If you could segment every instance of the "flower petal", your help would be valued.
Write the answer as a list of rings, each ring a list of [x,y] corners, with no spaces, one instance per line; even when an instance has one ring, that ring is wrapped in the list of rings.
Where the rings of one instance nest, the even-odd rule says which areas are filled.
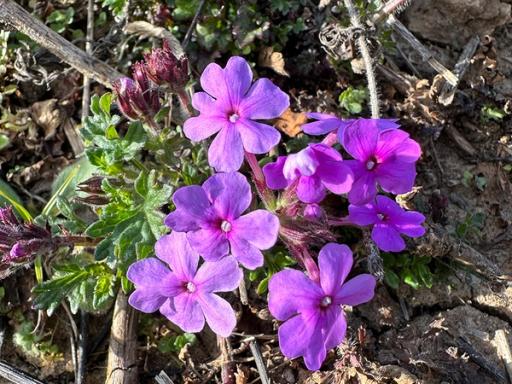
[[[398,231],[410,237],[416,238],[424,235],[426,230],[421,224],[425,221],[425,216],[418,212],[413,211],[411,212],[404,212],[399,218],[394,220],[393,223]]]
[[[223,219],[234,220],[240,216],[250,205],[252,198],[251,188],[245,176],[237,172],[221,173],[211,176],[208,180],[203,183],[203,188],[211,201],[218,215]]]
[[[337,293],[334,298],[334,303],[344,305],[354,306],[368,302],[373,298],[376,284],[376,278],[369,274],[360,274],[346,282]]]
[[[168,297],[161,295],[153,288],[152,288],[146,286],[141,288],[137,288],[129,297],[128,301],[131,306],[140,311],[146,313],[150,313],[154,312],[160,308],[166,301]]]
[[[225,117],[212,116],[208,116],[198,115],[200,116],[188,118],[185,122],[183,128],[186,137],[192,141],[197,142],[201,141],[213,135],[223,129],[227,127],[229,123]]]
[[[176,210],[168,215],[167,216],[164,221],[166,225],[174,230],[181,232],[186,232],[192,230],[198,229],[203,222],[208,219],[209,216],[208,211],[211,204],[204,190],[199,186],[194,185],[180,188],[173,194],[173,201],[176,207]]]
[[[215,262],[205,262],[199,269],[193,281],[201,292],[224,292],[231,291],[237,288],[243,276],[242,272],[236,261],[233,257],[229,256]]]
[[[218,64],[214,63],[210,63],[204,70],[200,78],[201,88],[216,99],[226,102],[229,102],[229,97],[228,88],[225,79],[225,75],[224,71]]]
[[[249,65],[245,59],[238,56],[234,56],[229,59],[224,70],[224,78],[227,88],[231,105],[235,109],[239,106],[242,100],[248,91],[252,81],[252,71]]]
[[[377,213],[373,204],[368,204],[359,206],[350,204],[348,208],[349,214],[349,220],[350,222],[360,226],[364,226],[377,223],[379,220]]]
[[[331,308],[326,312],[325,317],[325,347],[327,351],[331,349],[336,347],[341,344],[345,337],[347,328],[347,323],[343,311],[339,307],[335,306],[331,306]]]
[[[193,333],[200,332],[204,327],[205,318],[203,312],[196,295],[185,292],[175,297],[172,303],[169,301],[164,304],[160,309],[161,313],[172,322],[179,326],[183,331]]]
[[[274,128],[272,126],[260,123],[244,118],[240,118],[236,123],[236,127],[240,134],[244,149],[248,152],[255,154],[261,154],[269,152],[272,148],[278,144],[281,138],[281,134]]]
[[[416,176],[415,163],[406,163],[399,161],[394,161],[380,164],[375,172],[375,179],[385,191],[395,194],[401,194],[406,193],[412,190]]]
[[[203,228],[196,231],[190,232],[187,233],[187,238],[192,248],[200,254],[207,261],[216,261],[229,254],[229,244],[225,233],[219,228]]]
[[[354,158],[361,161],[365,161],[375,153],[378,138],[380,132],[376,124],[366,119],[360,119],[355,121],[345,128],[343,142],[344,147],[349,154]]]
[[[156,258],[151,257],[136,262],[130,265],[127,272],[128,279],[138,287],[152,287],[159,284],[165,276],[172,272],[161,261]]]
[[[340,120],[336,118],[328,118],[330,119],[325,119],[305,124],[301,126],[302,131],[306,133],[312,135],[322,135],[328,133],[337,129],[340,127]]]
[[[289,106],[289,96],[267,78],[261,78],[252,85],[247,94],[241,102],[239,106],[239,111],[240,115],[247,119],[273,119],[282,115]]]
[[[399,252],[405,249],[405,243],[397,230],[391,226],[384,224],[376,224],[372,230],[371,236],[374,241],[379,248],[384,251],[391,252]]]
[[[215,168],[217,172],[230,172],[237,171],[242,165],[244,153],[242,141],[238,131],[233,124],[229,124],[228,126],[220,130],[216,137],[214,139],[209,148],[208,155],[208,161],[211,166]]]
[[[284,177],[283,170],[287,157],[285,156],[279,156],[276,162],[266,164],[263,168],[263,172],[265,176],[265,180],[267,185],[270,189],[276,190],[283,189],[287,187],[290,182]]]
[[[276,243],[279,229],[279,220],[277,216],[265,210],[256,210],[238,218],[233,224],[232,233],[248,241],[253,245],[262,250],[270,249]]]
[[[320,274],[320,283],[323,290],[327,295],[334,295],[345,280],[351,270],[353,262],[353,258],[351,249],[347,245],[334,243],[328,243],[319,251],[318,262]]]
[[[308,147],[296,153],[288,155],[288,156],[283,169],[283,174],[287,180],[292,180],[296,179],[299,175],[306,176],[310,176],[314,175],[319,165],[319,162],[316,156],[316,154],[312,147]]]
[[[348,193],[351,189],[354,181],[354,176],[351,168],[339,161],[329,161],[321,164],[317,170],[317,174],[321,179],[324,186],[332,192],[338,194]]]
[[[377,148],[376,152],[380,160],[382,161],[389,158],[398,160],[404,162],[413,162],[417,161],[421,154],[421,149],[418,143],[410,138],[408,133],[399,129],[392,129],[381,133],[377,144]]]
[[[319,285],[316,284],[302,272],[294,269],[285,269],[271,276],[268,287],[268,305],[270,313],[277,319],[283,321],[303,310],[316,308],[324,294]]]
[[[252,270],[262,266],[264,261],[263,255],[261,251],[256,247],[243,238],[239,237],[235,234],[229,236],[229,241],[231,248],[231,253],[238,261],[241,264],[246,268]]]
[[[367,172],[362,174],[359,178],[355,176],[356,177],[352,185],[352,188],[348,194],[348,198],[351,204],[359,205],[364,204],[368,202],[374,198],[377,193],[375,178],[374,174],[370,172]]]
[[[323,200],[325,196],[325,189],[323,186],[319,177],[315,175],[310,177],[306,176],[301,176],[297,188],[297,196],[300,201],[307,203],[317,203]]]
[[[201,293],[198,297],[198,299],[207,322],[212,331],[223,337],[228,337],[232,332],[236,325],[236,319],[234,311],[228,302],[217,295],[209,293]]]
[[[194,276],[196,272],[199,259],[199,254],[190,246],[186,233],[173,231],[171,234],[161,237],[155,244],[155,252],[158,258],[166,262],[170,267],[176,276],[184,280],[191,280]]]

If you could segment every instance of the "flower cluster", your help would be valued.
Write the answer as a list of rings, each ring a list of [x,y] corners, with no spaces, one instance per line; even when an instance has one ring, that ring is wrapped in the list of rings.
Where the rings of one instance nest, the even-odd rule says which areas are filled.
[[[253,83],[250,65],[241,57],[232,57],[224,68],[214,64],[208,65],[199,80],[204,91],[193,94],[192,105],[200,114],[185,121],[184,135],[195,143],[214,136],[208,151],[209,164],[218,172],[201,184],[179,188],[173,195],[174,210],[164,220],[172,232],[159,239],[155,247],[156,257],[138,261],[129,268],[127,276],[137,287],[129,299],[132,306],[144,312],[158,311],[187,332],[199,332],[206,322],[218,335],[227,337],[236,326],[235,315],[228,302],[216,293],[234,290],[243,278],[241,266],[251,270],[264,265],[263,251],[273,247],[279,236],[305,273],[295,269],[285,269],[273,275],[269,283],[269,310],[277,320],[283,321],[278,332],[281,351],[290,359],[303,356],[307,367],[313,370],[320,368],[329,350],[343,342],[347,327],[342,305],[353,306],[367,302],[373,297],[376,281],[372,275],[362,274],[347,280],[352,268],[353,256],[349,246],[330,242],[335,233],[316,237],[323,244],[316,261],[310,252],[311,244],[301,232],[302,228],[320,228],[315,222],[333,222],[320,204],[328,193],[347,196],[349,203],[349,217],[336,219],[344,225],[373,226],[372,239],[384,251],[400,251],[406,247],[402,235],[417,237],[424,233],[423,222],[425,218],[419,212],[406,212],[393,200],[378,191],[397,194],[411,191],[416,176],[415,163],[421,155],[420,147],[394,120],[376,119],[341,120],[331,115],[312,113],[308,117],[317,120],[303,126],[304,132],[314,135],[328,134],[321,143],[311,144],[299,152],[281,156],[261,169],[254,155],[267,153],[279,143],[281,136],[275,128],[260,121],[279,117],[289,106],[289,97],[268,79],[260,79]],[[145,59],[152,68],[147,74],[156,83],[168,76],[178,78],[173,72],[166,72],[158,65],[170,59],[160,49]],[[266,209],[249,209],[254,202],[250,182],[240,171],[245,159],[251,170],[255,188]],[[345,159],[333,146],[337,141],[352,159]],[[283,190],[277,202],[273,190]]]
[[[132,120],[144,120],[153,119],[156,113],[160,110],[161,106],[157,89],[155,85],[162,86],[174,92],[179,93],[184,87],[189,80],[188,69],[188,60],[183,57],[178,59],[173,53],[166,39],[163,43],[163,48],[154,50],[149,54],[145,56],[145,61],[135,63],[132,68],[132,78],[124,77],[118,80],[113,84],[115,92],[117,96],[119,108],[126,117]]]

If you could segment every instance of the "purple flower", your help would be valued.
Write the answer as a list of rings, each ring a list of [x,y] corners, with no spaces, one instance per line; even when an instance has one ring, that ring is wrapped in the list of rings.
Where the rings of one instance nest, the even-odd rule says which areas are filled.
[[[377,193],[377,183],[381,186],[384,191],[396,194],[406,193],[412,189],[416,175],[415,163],[422,153],[419,144],[410,138],[408,133],[399,129],[385,129],[379,128],[379,120],[359,119],[345,128],[343,144],[346,150],[355,160],[347,160],[346,164],[350,166],[354,174],[355,180],[348,196],[351,203],[356,204],[364,204],[370,201]]]
[[[192,101],[194,108],[200,111],[200,116],[189,118],[184,125],[184,133],[190,140],[200,141],[218,133],[209,148],[208,157],[210,165],[220,172],[229,172],[238,170],[242,164],[245,151],[254,154],[262,154],[268,152],[273,146],[277,145],[281,137],[279,132],[272,127],[255,121],[261,119],[271,119],[279,117],[289,106],[289,97],[269,80],[265,78],[259,79],[251,87],[252,77],[251,68],[242,57],[231,57],[224,69],[214,63],[208,65],[200,78],[201,85],[205,92],[199,92],[194,95]]]
[[[289,360],[303,355],[307,369],[318,370],[325,359],[327,351],[335,347],[341,343],[345,336],[347,325],[341,305],[355,306],[367,302],[373,298],[376,282],[374,276],[367,274],[361,274],[344,283],[352,267],[353,262],[352,253],[349,247],[334,243],[327,243],[320,251],[318,260],[319,266],[320,281],[316,282],[310,279],[303,273],[297,270],[286,269],[274,275],[269,282],[269,309],[272,315],[279,320],[285,321],[280,327],[278,333],[280,349]]]
[[[272,189],[281,189],[285,188],[297,180],[297,197],[302,201],[306,203],[319,203],[325,196],[327,189],[336,194],[341,194],[349,192],[352,186],[353,180],[353,175],[351,170],[343,161],[341,154],[334,149],[324,144],[310,144],[308,147],[295,154],[278,157],[276,162],[267,164],[263,168],[267,186]]]
[[[418,212],[412,211],[405,211],[393,200],[385,196],[378,195],[373,203],[369,203],[362,206],[350,205],[348,218],[350,222],[362,226],[373,225],[371,236],[378,247],[384,251],[393,252],[398,252],[405,249],[405,243],[400,234],[403,234],[410,237],[421,237],[425,232],[425,228],[421,225],[426,218]]]
[[[248,209],[252,199],[250,185],[242,174],[236,172],[216,174],[208,179],[202,186],[189,186],[178,189],[173,196],[173,201],[177,209],[165,218],[165,224],[174,230],[180,232],[187,232],[188,239],[192,247],[208,261],[216,261],[231,253],[242,265],[249,269],[253,269],[263,265],[263,256],[261,250],[266,250],[273,246],[277,239],[279,228],[279,220],[275,215],[265,210],[256,210],[242,216],[243,212]]]
[[[396,119],[351,119],[343,120],[333,115],[321,113],[308,113],[307,115],[309,118],[317,120],[317,121],[306,124],[302,126],[302,131],[310,135],[323,135],[337,130],[338,141],[343,144],[343,137],[344,129],[355,121],[361,121],[365,124],[375,124],[381,130],[394,129],[400,127],[396,123]]]
[[[136,262],[129,267],[127,274],[128,279],[134,283],[136,288],[129,298],[129,303],[135,308],[147,314],[158,310],[171,321],[187,332],[198,332],[203,329],[205,320],[214,332],[224,337],[229,336],[236,325],[236,318],[233,310],[227,301],[218,296],[214,292],[227,292],[235,289],[241,281],[242,273],[235,260],[231,256],[214,263],[206,262],[198,268],[199,256],[190,246],[184,233],[173,232],[157,240],[155,247],[156,258],[149,258]]]

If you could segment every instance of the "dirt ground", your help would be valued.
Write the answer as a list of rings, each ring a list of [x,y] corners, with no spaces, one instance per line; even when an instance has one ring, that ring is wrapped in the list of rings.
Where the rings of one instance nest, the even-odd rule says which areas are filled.
[[[237,333],[230,338],[236,383],[257,383],[257,372],[246,335],[254,335],[273,382],[285,384],[302,383],[393,383],[401,384],[429,383],[507,383],[509,379],[500,351],[503,345],[496,333],[503,330],[512,347],[512,165],[512,0],[415,0],[399,17],[448,69],[454,67],[465,45],[475,36],[480,36],[481,42],[451,104],[444,107],[437,100],[443,83],[440,76],[405,41],[395,41],[399,50],[386,54],[383,63],[402,77],[392,79],[379,71],[378,76],[383,116],[398,117],[405,130],[422,144],[423,154],[418,166],[417,189],[401,199],[404,204],[427,215],[427,235],[409,243],[412,255],[432,257],[432,265],[445,271],[436,276],[433,287],[414,289],[402,283],[397,291],[380,283],[374,301],[347,312],[349,327],[347,341],[330,354],[322,371],[311,373],[305,370],[301,361],[286,361],[278,351],[276,325],[265,307],[265,298],[257,295],[253,287],[249,287],[250,307],[242,307],[233,296],[233,303],[239,314]],[[28,108],[13,123],[30,126],[12,135],[14,150],[0,152],[2,173],[28,203],[39,205],[38,196],[48,197],[55,173],[73,160],[74,152],[65,129],[66,121],[74,116],[80,96],[80,75],[69,74],[64,81],[53,83],[51,92],[23,82],[20,91]],[[203,330],[195,344],[170,357],[158,350],[147,335],[169,325],[162,321],[156,323],[139,339],[141,382],[154,382],[154,376],[162,370],[176,383],[217,382],[220,370],[220,358],[213,333]],[[41,367],[41,361],[21,354],[11,341],[12,330],[8,325],[12,318],[1,316],[5,336],[1,358],[49,383],[71,383],[73,378],[66,332],[54,331],[54,341],[63,346],[63,357]],[[105,326],[107,315],[91,316],[92,351],[87,383],[103,381],[107,341]],[[337,113],[337,107],[330,89],[313,89],[308,85],[305,90],[295,86],[294,109],[304,111],[310,105],[320,105],[320,110]],[[11,306],[29,312],[31,274],[22,271],[4,283]],[[483,118],[481,111],[485,105],[497,105],[509,114],[497,120]],[[64,328],[65,314],[60,311],[46,322],[47,331]],[[461,235],[461,224],[469,221],[468,229]],[[61,98],[69,102],[55,106]]]

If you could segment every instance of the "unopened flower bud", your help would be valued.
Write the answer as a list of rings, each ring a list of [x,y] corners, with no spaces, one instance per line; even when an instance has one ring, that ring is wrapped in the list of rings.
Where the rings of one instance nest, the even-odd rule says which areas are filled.
[[[320,220],[324,218],[325,217],[325,213],[323,209],[317,204],[307,204],[304,210],[304,217],[310,220]]]
[[[13,211],[11,206],[6,206],[8,207],[0,208],[0,225],[8,225],[13,226],[18,225],[20,224]]]
[[[93,194],[104,194],[104,192],[101,187],[103,182],[104,178],[103,176],[94,176],[77,185],[77,187],[78,191]]]
[[[145,60],[147,64],[145,68],[150,79],[156,84],[167,87],[173,92],[178,92],[183,89],[189,79],[188,68],[188,60],[185,56],[179,59],[174,55],[166,39],[163,42],[163,48],[159,49],[155,49],[150,53],[145,55]]]
[[[14,244],[9,253],[10,260],[14,260],[22,258],[28,255],[25,249],[21,244],[22,243],[18,242]]]
[[[116,80],[113,85],[114,90],[117,96],[117,102],[120,109],[123,114],[128,118],[132,120],[137,120],[138,116],[137,112],[133,109],[130,100],[130,95],[136,87],[135,82],[131,79],[127,77],[123,77],[123,78]]]

